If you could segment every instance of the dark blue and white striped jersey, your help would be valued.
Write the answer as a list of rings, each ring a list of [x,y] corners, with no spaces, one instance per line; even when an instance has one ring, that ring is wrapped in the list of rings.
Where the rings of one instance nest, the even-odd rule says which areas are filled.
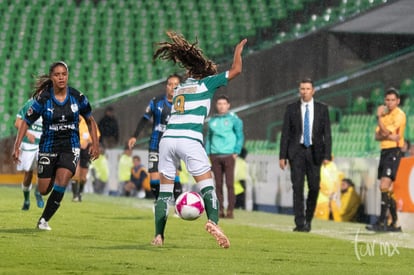
[[[64,101],[60,102],[55,98],[53,88],[43,91],[35,99],[32,105],[28,110],[25,116],[24,120],[30,125],[36,121],[41,116],[43,119],[43,128],[39,146],[39,151],[42,152],[54,153],[71,152],[73,148],[80,148],[79,133],[79,115],[88,118],[91,114],[91,107],[86,96],[82,94],[74,88],[68,87],[66,97]]]
[[[150,139],[149,150],[158,151],[159,143],[162,136],[166,129],[167,124],[170,116],[171,111],[172,103],[168,101],[167,96],[163,95],[164,96],[158,96],[151,99],[144,115],[144,119],[145,118],[149,120],[153,117],[153,122],[151,138]]]

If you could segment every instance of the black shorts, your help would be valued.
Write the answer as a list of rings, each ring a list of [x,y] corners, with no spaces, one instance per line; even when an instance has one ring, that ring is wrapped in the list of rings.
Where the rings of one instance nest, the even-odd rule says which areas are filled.
[[[399,165],[402,155],[401,149],[399,148],[392,148],[388,149],[385,149],[381,150],[380,163],[379,162],[378,173],[378,179],[385,177],[389,178],[393,181],[394,181],[396,176]]]
[[[158,172],[159,155],[158,151],[149,151],[148,158],[148,172],[151,173]]]
[[[80,157],[79,164],[81,168],[85,168],[88,169],[91,161],[90,160],[89,147],[85,149],[80,149]]]
[[[75,174],[78,161],[79,161],[80,150],[76,147],[73,152],[57,153],[49,153],[39,152],[38,161],[38,178],[50,178],[54,177],[57,169],[60,168],[65,168],[69,170],[74,174]]]

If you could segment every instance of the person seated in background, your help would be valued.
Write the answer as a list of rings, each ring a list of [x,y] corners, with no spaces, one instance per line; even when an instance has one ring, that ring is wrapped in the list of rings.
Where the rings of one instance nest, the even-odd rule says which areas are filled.
[[[92,162],[90,166],[90,170],[92,177],[92,184],[94,192],[95,193],[99,194],[103,194],[109,179],[109,169],[108,160],[105,154],[105,149],[102,144],[99,145],[100,153],[99,158],[93,161]]]
[[[137,195],[139,199],[140,198],[145,198],[146,194],[145,189],[146,189],[150,190],[149,185],[149,175],[147,171],[143,165],[141,164],[141,160],[139,156],[134,156],[133,159],[133,167],[131,168],[131,172],[130,181],[126,182],[124,186],[124,192],[125,196],[133,196]]]
[[[337,200],[332,196],[329,202],[330,209],[333,220],[339,222],[344,221],[342,222],[351,221],[356,221],[359,208],[361,204],[361,201],[360,197],[356,191],[355,186],[351,179],[347,178],[343,178],[341,182],[340,205],[337,204]]]
[[[118,165],[118,183],[117,190],[109,190],[109,195],[117,196],[120,195],[125,195],[124,192],[124,187],[128,181],[130,181],[131,174],[131,170],[133,166],[132,149],[131,150],[127,144],[126,144],[122,153],[119,158]]]
[[[330,220],[331,213],[330,208],[330,198],[339,198],[340,188],[341,182],[344,177],[344,174],[337,167],[333,160],[326,164],[321,166],[320,179],[320,185],[319,194],[317,199],[317,203],[314,215],[314,217],[319,219],[326,220]]]

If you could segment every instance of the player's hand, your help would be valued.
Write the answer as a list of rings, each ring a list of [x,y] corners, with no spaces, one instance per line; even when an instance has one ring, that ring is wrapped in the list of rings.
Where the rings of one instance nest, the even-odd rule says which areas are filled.
[[[20,154],[20,150],[19,148],[15,148],[13,153],[12,154],[12,158],[13,162],[17,164],[20,163],[20,159],[19,158]]]
[[[99,157],[100,153],[99,150],[99,146],[96,144],[92,144],[89,148],[89,153],[91,161],[95,160]]]
[[[247,42],[247,39],[246,38],[242,40],[236,45],[235,52],[235,54],[240,55],[243,50],[244,47]]]
[[[27,133],[26,132],[26,137],[27,137],[29,142],[33,144],[35,143],[35,136],[33,134]]]
[[[287,166],[287,160],[285,159],[280,159],[279,161],[279,165],[282,170],[286,170],[285,169]]]
[[[133,148],[136,142],[136,138],[135,137],[131,137],[128,141],[128,146],[130,150]]]
[[[388,111],[387,112],[387,107],[384,105],[380,105],[379,107],[378,105],[377,112],[377,116],[380,117],[385,115]]]

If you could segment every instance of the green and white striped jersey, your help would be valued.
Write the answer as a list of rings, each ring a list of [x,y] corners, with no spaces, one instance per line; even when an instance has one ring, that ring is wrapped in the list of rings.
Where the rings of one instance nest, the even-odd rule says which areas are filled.
[[[198,80],[190,78],[184,83],[180,84],[175,90],[173,100],[173,104],[170,117],[167,125],[167,129],[162,137],[181,138],[185,138],[197,140],[203,143],[203,125],[206,117],[209,113],[212,99],[216,91],[219,87],[227,85],[228,79],[228,72],[225,72]]]
[[[33,123],[29,128],[27,132],[35,136],[35,143],[30,143],[27,137],[25,136],[22,141],[21,149],[24,150],[28,151],[37,150],[42,132],[42,117],[41,117]],[[33,102],[33,99],[29,99],[25,104],[20,110],[16,116],[16,117],[22,119],[23,121],[26,114],[26,113],[31,106]]]

